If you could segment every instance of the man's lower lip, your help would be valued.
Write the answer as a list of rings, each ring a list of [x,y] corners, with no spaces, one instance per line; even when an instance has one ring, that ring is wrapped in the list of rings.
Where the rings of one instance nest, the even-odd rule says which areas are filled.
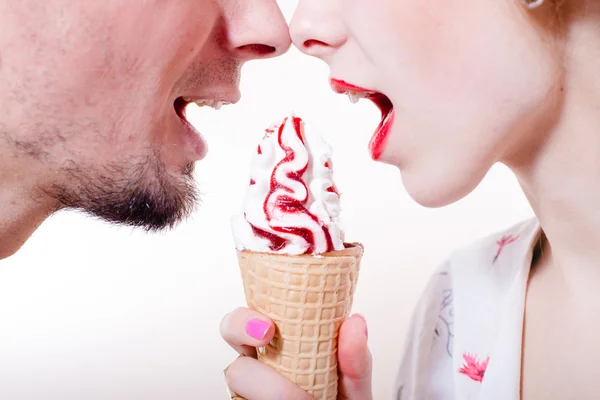
[[[395,116],[395,111],[396,110],[392,109],[387,116],[383,117],[382,121],[375,132],[369,144],[369,149],[373,160],[379,160],[386,146],[388,137],[394,122]]]
[[[206,156],[208,148],[207,143],[198,131],[186,120],[180,118],[184,130],[182,138],[182,142],[186,150],[191,150],[193,161],[198,161],[202,159]]]

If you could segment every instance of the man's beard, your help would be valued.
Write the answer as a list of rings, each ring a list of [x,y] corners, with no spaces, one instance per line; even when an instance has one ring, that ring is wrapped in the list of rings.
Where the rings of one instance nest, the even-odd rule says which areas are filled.
[[[60,208],[79,210],[112,223],[142,228],[148,231],[158,231],[173,227],[192,213],[198,198],[193,179],[193,164],[189,164],[179,176],[170,175],[156,153],[137,163],[125,162],[111,164],[95,171],[90,170],[74,165],[62,169],[60,174],[66,177],[65,183],[55,185],[49,192],[60,204]]]

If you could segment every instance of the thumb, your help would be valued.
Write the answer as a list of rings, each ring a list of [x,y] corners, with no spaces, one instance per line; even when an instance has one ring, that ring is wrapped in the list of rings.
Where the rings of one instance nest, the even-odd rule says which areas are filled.
[[[361,315],[355,314],[344,322],[340,330],[338,346],[338,366],[340,374],[340,398],[344,400],[367,400],[372,399],[372,357],[367,345],[368,333],[366,321]]]

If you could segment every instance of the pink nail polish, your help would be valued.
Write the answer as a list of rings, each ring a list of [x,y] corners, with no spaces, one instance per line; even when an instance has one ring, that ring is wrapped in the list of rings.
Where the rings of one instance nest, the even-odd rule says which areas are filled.
[[[257,319],[253,319],[248,321],[245,328],[246,333],[253,338],[257,340],[263,340],[270,328],[270,324],[264,321]]]

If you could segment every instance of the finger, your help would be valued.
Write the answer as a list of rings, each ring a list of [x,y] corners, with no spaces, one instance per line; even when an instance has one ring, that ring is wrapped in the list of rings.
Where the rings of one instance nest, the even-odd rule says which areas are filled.
[[[265,346],[270,342],[273,337],[275,330],[275,326],[271,320],[257,312],[246,308],[238,308],[223,318],[220,328],[221,335],[226,342],[240,354],[252,357],[256,357],[256,352],[255,347]]]
[[[372,357],[367,345],[368,337],[367,325],[364,317],[356,314],[344,322],[340,330],[338,348],[338,357],[340,376],[340,393],[342,399],[355,400],[364,400],[372,398]]]
[[[315,400],[303,390],[281,375],[266,365],[252,358],[246,357],[242,357],[233,362],[228,369],[226,378],[230,389],[239,395],[249,400]]]

